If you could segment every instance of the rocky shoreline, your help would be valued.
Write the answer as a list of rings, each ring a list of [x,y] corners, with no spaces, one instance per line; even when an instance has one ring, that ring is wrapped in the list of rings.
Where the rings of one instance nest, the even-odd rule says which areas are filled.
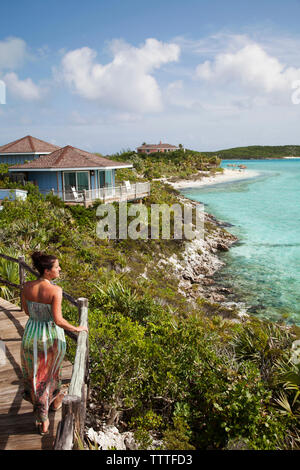
[[[180,254],[180,259],[175,253],[169,258],[162,258],[158,264],[158,267],[168,265],[179,280],[179,292],[186,297],[188,301],[194,303],[195,299],[200,297],[212,303],[218,303],[222,306],[239,311],[239,316],[245,316],[248,307],[242,303],[229,301],[226,296],[232,293],[228,288],[216,285],[213,279],[214,274],[225,264],[219,259],[220,252],[228,251],[233,244],[239,239],[227,231],[226,227],[232,226],[225,222],[217,220],[214,216],[205,212],[204,215],[205,224],[211,226],[211,230],[205,229],[204,239],[196,239],[185,242],[185,248],[184,252]],[[181,203],[195,207],[201,203],[188,199],[181,195],[179,198]]]

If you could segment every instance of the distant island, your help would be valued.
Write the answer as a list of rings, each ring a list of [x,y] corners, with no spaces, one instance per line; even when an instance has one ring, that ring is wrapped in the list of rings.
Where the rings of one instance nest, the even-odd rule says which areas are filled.
[[[201,152],[203,155],[208,157],[217,155],[220,159],[264,159],[273,158],[296,157],[300,157],[300,145],[285,145],[283,146],[253,146],[239,147],[215,151],[213,152]]]

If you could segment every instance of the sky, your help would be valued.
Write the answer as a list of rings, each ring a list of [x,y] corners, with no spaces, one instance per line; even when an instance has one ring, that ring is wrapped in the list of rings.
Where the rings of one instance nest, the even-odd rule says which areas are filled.
[[[169,143],[200,151],[215,151],[226,148],[251,145],[300,145],[299,119],[300,115],[300,33],[299,28],[300,0],[246,0],[114,0],[25,0],[8,0],[0,3],[0,146],[29,134],[60,146],[71,145],[89,151],[107,155],[129,149],[134,149],[143,143]],[[1,92],[5,88],[5,104]]]

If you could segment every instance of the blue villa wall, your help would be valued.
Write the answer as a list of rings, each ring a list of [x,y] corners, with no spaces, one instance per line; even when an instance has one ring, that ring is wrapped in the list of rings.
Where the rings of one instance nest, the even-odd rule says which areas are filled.
[[[57,172],[55,171],[27,171],[23,170],[24,173],[27,174],[28,181],[38,185],[41,192],[50,192],[52,188],[56,191],[62,191],[62,171]],[[97,189],[99,186],[98,182],[99,180],[99,172],[100,174],[100,187],[104,187],[104,174],[106,183],[111,179],[111,185],[115,187],[115,170],[102,171],[100,170],[94,170],[94,175],[90,175],[90,181],[91,189]],[[59,186],[57,186],[57,181]]]
[[[40,191],[49,191],[53,188],[56,192],[58,190],[57,185],[57,173],[55,170],[54,172],[44,171],[33,172],[27,171],[29,172],[26,172],[28,176],[28,181],[35,183],[39,186]],[[59,178],[58,176],[60,188],[59,188],[61,191],[61,176],[59,171]]]
[[[0,153],[0,163],[3,163],[11,165],[20,164],[22,164],[26,162],[26,161],[30,161],[40,157],[40,155],[31,154],[27,154],[13,155],[15,154],[7,155],[1,155]]]

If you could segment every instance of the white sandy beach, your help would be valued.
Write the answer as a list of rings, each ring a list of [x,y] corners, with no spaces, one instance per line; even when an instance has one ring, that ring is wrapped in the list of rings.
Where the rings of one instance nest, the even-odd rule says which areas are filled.
[[[258,171],[245,169],[240,171],[226,168],[223,173],[217,173],[216,175],[207,177],[205,176],[200,180],[182,180],[175,182],[167,182],[177,189],[189,187],[201,187],[223,183],[227,183],[256,177],[260,174]]]

